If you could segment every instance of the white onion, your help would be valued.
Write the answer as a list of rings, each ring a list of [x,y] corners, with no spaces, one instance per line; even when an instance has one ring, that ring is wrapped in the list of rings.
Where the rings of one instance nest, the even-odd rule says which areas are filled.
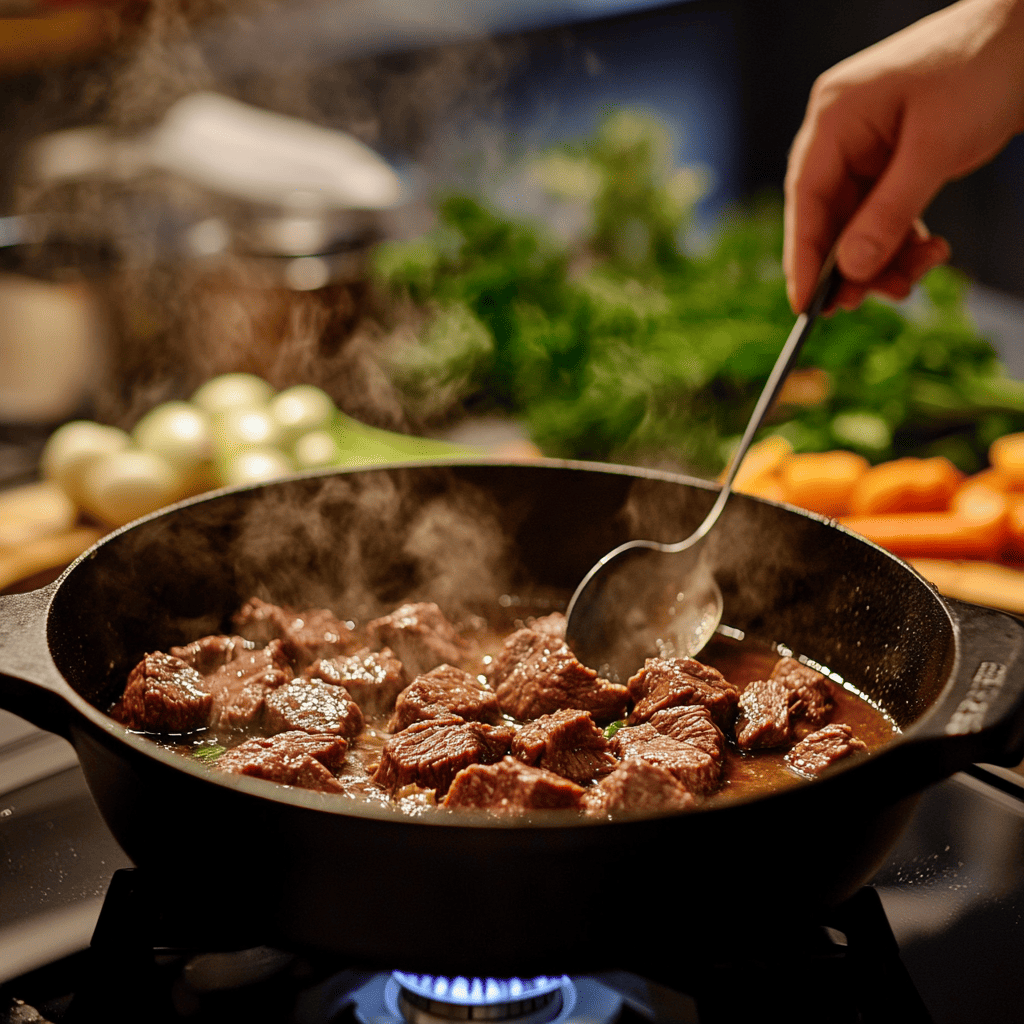
[[[173,502],[182,496],[183,487],[181,474],[165,459],[156,453],[139,449],[132,449],[112,453],[93,462],[84,473],[82,480],[82,504],[85,509],[110,526],[119,526]]]
[[[104,456],[127,449],[131,443],[130,435],[118,428],[84,420],[77,420],[62,425],[47,440],[41,456],[41,469],[44,476],[61,486],[67,495],[75,502],[81,504],[81,482],[84,474],[92,463]]]
[[[204,410],[188,402],[170,401],[155,407],[139,421],[133,431],[133,437],[140,448],[163,456],[181,474],[185,488],[190,493],[196,493],[213,485],[212,457],[214,452],[213,437],[209,416]]]
[[[318,430],[303,434],[295,443],[293,450],[294,457],[297,467],[304,469],[322,468],[338,463],[340,452],[336,440],[328,431]]]
[[[197,389],[190,400],[196,405],[212,416],[240,407],[260,407],[266,405],[274,394],[274,389],[263,379],[255,375],[243,373],[227,373],[211,379]]]
[[[276,448],[255,448],[239,453],[225,461],[221,470],[221,478],[223,483],[230,486],[259,483],[277,479],[292,472],[293,468],[288,459]]]
[[[291,440],[311,431],[320,429],[328,425],[334,417],[336,410],[333,400],[322,390],[312,385],[295,385],[277,394],[269,403],[271,413],[282,429],[286,440]]]
[[[252,448],[266,448],[278,445],[282,439],[282,431],[277,421],[267,408],[238,407],[227,409],[213,419],[213,436],[216,447],[222,455],[235,455]]]

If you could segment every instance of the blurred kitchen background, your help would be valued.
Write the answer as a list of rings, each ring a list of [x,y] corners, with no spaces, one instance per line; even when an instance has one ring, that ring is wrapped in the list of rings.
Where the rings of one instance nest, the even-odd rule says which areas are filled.
[[[803,0],[659,3],[648,0],[446,4],[369,0],[266,2],[259,0],[83,0],[4,0],[0,5],[0,215],[6,242],[24,242],[25,224],[13,216],[33,214],[57,251],[44,257],[8,247],[6,268],[37,280],[0,279],[0,299],[7,307],[0,359],[0,422],[60,419],[92,410],[99,418],[129,426],[150,405],[223,369],[251,369],[236,348],[207,363],[198,357],[224,338],[210,339],[194,321],[229,320],[239,303],[260,303],[259,326],[278,335],[289,312],[266,286],[297,287],[279,278],[296,226],[278,209],[277,238],[265,223],[238,228],[240,218],[268,219],[265,195],[258,216],[240,190],[216,206],[172,165],[157,202],[151,177],[128,165],[139,160],[138,145],[179,99],[204,89],[354,136],[375,149],[397,169],[414,200],[440,183],[479,174],[487,159],[593,133],[608,108],[637,107],[656,113],[675,134],[675,162],[708,169],[708,187],[697,208],[697,226],[711,230],[723,208],[746,197],[780,191],[788,149],[816,74],[844,57],[943,5],[919,0],[820,6]],[[971,300],[980,330],[996,342],[1012,374],[1024,374],[1014,318],[1024,294],[1024,140],[1018,139],[988,167],[943,191],[927,216],[930,227],[952,241],[953,263],[977,284]],[[335,254],[333,266],[295,266],[307,292],[329,283],[331,310],[304,313],[355,322],[362,308],[358,284],[337,253],[376,231],[411,234],[426,225],[414,201],[388,223],[314,224],[320,243]],[[403,417],[378,383],[360,378],[353,390],[378,388],[373,403],[349,396],[354,412],[385,426],[401,426]],[[253,257],[244,283],[228,272],[197,274],[202,258],[227,249]],[[99,126],[110,134],[103,140],[85,138],[37,154],[39,139],[70,129]],[[52,352],[12,325],[18,316],[59,324]],[[181,348],[184,317],[193,317],[190,348]],[[114,153],[97,151],[110,141],[135,145]],[[123,272],[133,264],[146,269],[132,280]],[[238,344],[260,344],[250,333]]]
[[[524,216],[565,237],[578,230],[571,204],[551,203],[520,172],[528,154],[579,141],[639,130],[653,163],[665,163],[664,188],[684,214],[686,257],[699,262],[737,205],[769,210],[765,224],[777,223],[786,156],[815,76],[839,60],[944,5],[920,0],[833,5],[745,0],[585,0],[449,3],[402,0],[0,0],[0,482],[31,480],[45,439],[60,422],[81,416],[130,431],[154,405],[190,398],[204,381],[232,370],[256,374],[278,392],[298,384],[317,384],[349,419],[344,427],[433,434],[465,444],[524,444],[516,452],[647,461],[711,475],[719,470],[788,317],[777,282],[778,239],[754,217],[734,240],[751,276],[732,290],[729,330],[753,340],[703,391],[689,381],[694,421],[734,411],[684,450],[686,423],[662,429],[655,420],[689,400],[662,394],[642,413],[642,379],[614,415],[572,408],[578,377],[558,393],[559,360],[580,360],[551,339],[541,394],[525,412],[514,395],[535,381],[497,354],[484,372],[474,331],[499,329],[500,311],[488,320],[470,274],[451,275],[471,318],[429,318],[429,301],[444,305],[445,235],[434,232],[427,257],[400,249],[388,292],[373,285],[379,241],[413,239],[434,228],[441,190],[459,188],[498,212],[508,268],[515,260],[510,222]],[[798,449],[853,447],[873,461],[906,453],[949,456],[964,473],[984,469],[987,443],[1024,422],[1024,221],[1024,139],[1017,138],[991,165],[942,191],[926,218],[952,245],[954,267],[965,275],[970,324],[959,322],[959,297],[939,288],[941,359],[920,348],[894,407],[878,398],[896,371],[863,345],[863,381],[845,367],[802,379],[805,405],[841,380],[861,393],[833,401],[828,423],[809,414],[788,436]],[[938,421],[949,410],[956,427],[897,437],[902,410],[914,406]],[[1012,386],[995,381],[977,336],[993,343]],[[462,339],[439,377],[425,375],[423,361],[442,358],[448,338]],[[943,360],[978,373],[953,395]],[[487,434],[477,417],[466,434],[460,414],[510,414]],[[433,260],[429,289],[405,268],[413,257]],[[904,328],[870,322],[882,350]],[[569,257],[573,274],[595,253],[593,243]],[[587,297],[604,316],[623,298]],[[754,328],[737,327],[750,297]],[[608,127],[616,110],[639,118]],[[710,347],[714,318],[702,313]],[[364,449],[383,437],[359,436]]]

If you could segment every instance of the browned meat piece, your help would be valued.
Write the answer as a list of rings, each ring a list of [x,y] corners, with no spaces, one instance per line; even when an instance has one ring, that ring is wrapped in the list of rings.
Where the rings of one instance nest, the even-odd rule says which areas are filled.
[[[751,681],[739,697],[739,712],[736,722],[736,743],[742,749],[747,750],[785,746],[793,740],[790,725],[789,702],[790,690],[777,679]]]
[[[810,734],[795,745],[785,755],[786,764],[797,773],[809,777],[816,776],[835,763],[854,753],[868,749],[864,742],[853,736],[852,729],[846,724],[834,723]]]
[[[288,618],[288,613],[285,609],[256,597],[252,597],[241,609],[232,616],[232,623],[241,635],[257,644],[264,645],[273,639],[282,637],[284,626]]]
[[[769,678],[781,682],[789,692],[789,707],[794,733],[799,736],[823,725],[828,721],[834,708],[834,700],[831,690],[831,684],[823,674],[791,657],[784,657],[777,662]]]
[[[508,753],[514,732],[508,725],[497,727],[475,722],[467,722],[453,716],[449,718],[418,722],[389,738],[384,745],[380,762],[372,778],[377,785],[391,793],[409,785],[416,785],[424,789],[433,788],[439,798],[443,796],[457,773],[468,765],[478,763],[489,764],[499,760]]]
[[[255,643],[240,636],[210,635],[180,647],[170,647],[170,653],[184,661],[204,676],[215,671],[234,658],[247,651],[255,650]]]
[[[327,658],[350,653],[358,647],[358,639],[349,625],[338,618],[329,609],[309,609],[297,612],[266,602],[254,597],[234,616],[233,623],[241,635],[262,645],[275,639],[286,640],[292,645],[292,656],[297,666],[301,668],[320,658]]]
[[[235,649],[235,656],[219,668],[204,677],[204,685],[213,695],[214,707],[210,720],[212,728],[229,731],[247,728],[262,718],[266,693],[288,683],[294,678],[294,669],[289,657],[290,647],[286,641],[275,639],[261,649]]]
[[[312,734],[329,734],[353,738],[362,731],[364,721],[361,711],[344,688],[314,679],[296,679],[266,693],[263,717],[264,729],[269,734],[298,730]]]
[[[663,767],[682,783],[686,789],[698,796],[709,793],[717,787],[721,776],[722,762],[695,746],[659,732],[650,722],[621,728],[614,735],[610,743],[612,750],[623,760],[642,760]]]
[[[225,752],[214,764],[218,770],[265,779],[287,785],[324,792],[344,792],[344,788],[329,769],[341,766],[345,759],[346,741],[338,736],[328,735],[313,735],[303,732],[285,732],[269,738],[253,738]]]
[[[595,814],[676,812],[690,809],[697,805],[695,798],[671,772],[657,764],[641,760],[625,760],[596,786],[587,791],[586,800],[588,813]]]
[[[457,664],[466,656],[467,647],[437,605],[431,602],[404,604],[390,614],[367,623],[366,632],[370,645],[378,649],[390,646],[411,677],[421,675],[442,664]]]
[[[207,690],[199,673],[179,658],[161,651],[146,655],[130,674],[123,694],[111,710],[111,716],[132,729],[149,732],[172,733],[188,732],[206,725],[213,707],[213,697]]]
[[[557,612],[533,619],[528,625],[528,628],[559,640],[564,640],[567,621],[565,614]]]
[[[597,727],[588,712],[566,709],[536,719],[521,728],[516,734],[511,747],[512,755],[527,764],[545,769],[578,783],[587,782],[614,769],[616,762],[603,731]]]
[[[455,716],[467,720],[499,724],[501,717],[497,696],[484,687],[470,674],[450,665],[442,665],[418,677],[398,696],[393,714],[388,724],[388,731],[397,732],[418,721]]]
[[[444,801],[445,808],[473,808],[487,810],[498,815],[511,815],[533,810],[562,809],[582,809],[586,791],[575,783],[544,769],[525,765],[514,757],[506,757],[496,764],[490,765],[477,764],[460,771],[453,782]]]
[[[390,649],[385,647],[379,652],[371,652],[365,649],[353,655],[318,660],[304,670],[303,675],[308,678],[318,678],[328,683],[344,686],[366,716],[380,715],[392,710],[397,696],[409,683],[403,666]]]
[[[724,730],[732,724],[738,703],[738,692],[718,670],[689,658],[681,657],[668,659],[656,658],[648,659],[642,669],[628,681],[629,694],[635,705],[628,719],[630,726],[647,721],[658,710],[681,705],[701,705],[707,707],[715,723]]]
[[[724,757],[726,748],[725,736],[712,719],[710,712],[706,707],[699,705],[683,705],[657,711],[648,721],[660,732],[697,747],[719,761]]]
[[[509,636],[488,670],[488,678],[497,695],[503,712],[519,720],[530,720],[555,711],[569,708],[589,711],[596,722],[605,723],[624,717],[628,695],[625,688],[598,677],[595,672],[578,661],[563,641],[530,629],[522,629]]]

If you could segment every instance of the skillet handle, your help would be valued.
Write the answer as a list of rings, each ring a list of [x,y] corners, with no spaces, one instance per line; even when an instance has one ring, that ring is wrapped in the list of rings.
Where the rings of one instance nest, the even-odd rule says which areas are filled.
[[[50,654],[46,629],[51,598],[57,586],[55,582],[45,587],[25,594],[0,595],[0,707],[24,718],[43,729],[68,738],[69,706],[66,697],[70,688],[59,672]]]
[[[916,730],[912,743],[932,746],[942,759],[944,769],[948,774],[980,761],[1011,767],[1020,763],[1024,755],[1024,623],[1005,613],[951,599],[945,599],[953,614],[959,633],[958,658],[951,685],[926,721]]]

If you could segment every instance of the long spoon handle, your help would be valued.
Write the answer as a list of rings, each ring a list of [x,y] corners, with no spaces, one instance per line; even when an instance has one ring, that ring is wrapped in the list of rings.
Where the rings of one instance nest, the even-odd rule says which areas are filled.
[[[755,407],[738,446],[732,457],[719,494],[706,518],[691,536],[677,544],[668,546],[670,550],[684,550],[703,538],[715,524],[731,492],[733,483],[744,457],[795,362],[819,315],[833,298],[842,282],[833,250],[826,258],[808,308],[799,315],[774,365]]]

